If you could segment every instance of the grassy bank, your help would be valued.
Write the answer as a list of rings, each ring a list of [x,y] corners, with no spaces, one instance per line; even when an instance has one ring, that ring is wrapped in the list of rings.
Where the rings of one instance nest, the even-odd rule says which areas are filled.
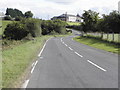
[[[16,46],[16,47],[8,49],[3,51],[2,54],[3,59],[2,64],[3,69],[1,70],[3,71],[2,74],[3,78],[2,76],[2,84],[4,88],[12,88],[16,87],[16,82],[18,82],[18,78],[21,77],[21,76],[32,61],[35,60],[35,59],[37,56],[39,52],[40,48],[42,48],[43,45],[45,41],[46,40],[52,36],[43,36],[41,37],[35,39],[37,40],[33,41],[29,41]]]
[[[74,40],[76,40],[76,41],[90,46],[93,47],[104,50],[110,52],[119,54],[118,53],[120,54],[119,50],[120,48],[119,46],[118,48],[118,45],[113,43],[107,42],[105,41],[92,38],[84,37],[75,37]]]
[[[71,26],[72,25],[80,25],[80,22],[67,22],[67,24]]]
[[[1,36],[3,32],[8,24],[14,22],[12,21],[3,20],[2,23],[2,29],[0,29],[0,34]]]

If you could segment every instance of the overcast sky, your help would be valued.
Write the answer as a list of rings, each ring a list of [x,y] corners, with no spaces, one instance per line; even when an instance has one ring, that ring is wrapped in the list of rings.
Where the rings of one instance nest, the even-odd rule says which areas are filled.
[[[120,1],[120,0],[0,0],[0,12],[4,12],[5,13],[7,7],[10,8],[16,8],[22,11],[23,13],[30,10],[31,11],[33,12],[34,16],[34,17],[43,18],[41,19],[46,19],[50,18],[54,16],[60,15],[66,12],[69,14],[77,15],[75,14],[79,13],[81,15],[83,12],[83,10],[89,10],[89,9],[99,12],[101,14],[107,14],[113,10],[118,10],[118,1]]]

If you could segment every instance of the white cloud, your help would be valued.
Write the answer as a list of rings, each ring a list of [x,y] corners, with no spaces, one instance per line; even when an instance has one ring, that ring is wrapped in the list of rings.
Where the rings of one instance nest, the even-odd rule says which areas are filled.
[[[21,0],[23,1],[19,0],[2,0],[0,3],[1,9],[0,7],[0,11],[4,12],[4,14],[7,7],[10,8],[16,8],[24,12],[29,11],[27,10],[31,10],[34,13],[35,17],[43,18],[45,18],[43,19],[48,18],[48,16],[49,14],[49,18],[50,17],[53,17],[55,15],[59,15],[64,13],[67,12],[71,14],[75,14],[79,13],[82,14],[84,9],[85,10],[91,9],[96,11],[102,14],[104,13],[107,14],[111,11],[113,10],[117,10],[118,6],[118,1],[120,0]]]

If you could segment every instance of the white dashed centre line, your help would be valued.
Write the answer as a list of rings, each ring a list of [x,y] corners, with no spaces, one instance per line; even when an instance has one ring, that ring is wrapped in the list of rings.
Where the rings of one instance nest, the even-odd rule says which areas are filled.
[[[89,60],[87,60],[88,62],[101,70],[105,72],[108,71],[104,69],[96,64]]]
[[[70,50],[74,50],[70,47],[69,48]]]
[[[65,46],[68,46],[66,43]]]
[[[83,57],[83,56],[76,52],[74,53],[81,57]]]

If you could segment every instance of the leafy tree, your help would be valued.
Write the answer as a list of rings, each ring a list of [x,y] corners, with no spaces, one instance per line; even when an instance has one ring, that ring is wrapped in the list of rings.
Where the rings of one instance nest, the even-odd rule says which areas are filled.
[[[41,35],[41,21],[38,19],[28,18],[23,21],[21,21],[21,23],[25,23],[26,25],[27,30],[28,30],[32,37],[37,37]]]
[[[99,16],[98,18],[99,13],[89,10],[88,11],[84,11],[83,15],[82,16],[83,22],[82,25],[81,23],[82,29],[85,33],[93,31],[91,32],[95,32],[96,31],[95,26],[95,25],[97,22],[99,18]]]
[[[28,12],[25,12],[24,16],[27,18],[32,18],[33,17],[33,13],[30,11],[26,11]]]
[[[16,18],[18,16],[24,17],[23,13],[21,13],[23,12],[17,9],[7,8],[6,10],[6,14],[4,15],[9,15],[13,18]]]

